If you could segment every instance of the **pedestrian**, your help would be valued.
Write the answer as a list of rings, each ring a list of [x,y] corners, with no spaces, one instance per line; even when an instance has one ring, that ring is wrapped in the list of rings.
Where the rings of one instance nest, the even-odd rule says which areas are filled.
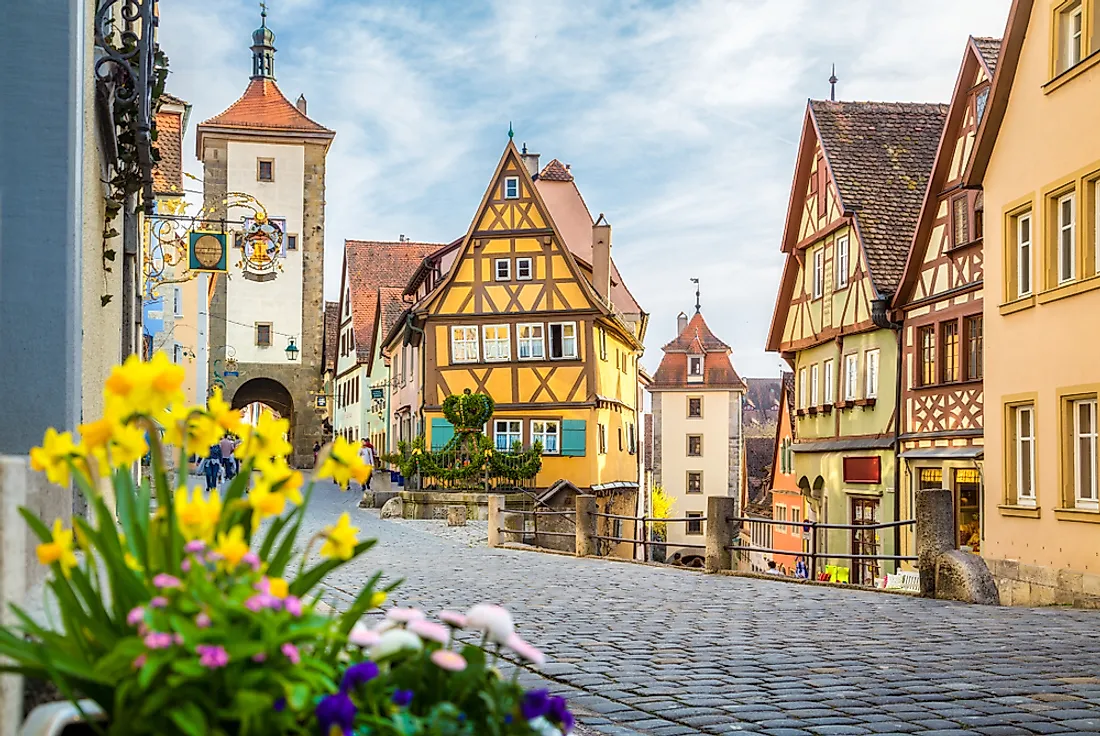
[[[219,442],[219,448],[221,456],[221,463],[223,467],[226,479],[230,480],[236,475],[236,468],[233,455],[235,444],[232,437],[227,432]]]
[[[218,485],[218,477],[222,468],[221,461],[221,451],[220,444],[215,444],[210,447],[208,456],[204,462],[204,472],[206,479],[206,486],[208,491],[215,489]]]
[[[318,456],[321,448],[321,444],[316,441],[313,447],[314,467],[316,467],[317,463]]]
[[[375,452],[371,441],[367,438],[363,438],[361,444],[359,455],[362,460],[368,467],[370,471],[363,486],[363,492],[370,490],[371,482],[371,478],[373,474],[373,469],[376,465]]]
[[[809,575],[807,567],[803,557],[799,557],[796,564],[795,574],[798,579],[808,579]]]
[[[765,574],[775,576],[782,576],[782,572],[778,569],[774,560],[768,560],[768,569]]]

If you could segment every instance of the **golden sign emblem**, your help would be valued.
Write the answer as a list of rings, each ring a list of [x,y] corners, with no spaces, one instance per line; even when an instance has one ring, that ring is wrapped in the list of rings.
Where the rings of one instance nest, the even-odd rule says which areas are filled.
[[[218,238],[212,235],[207,234],[199,237],[194,244],[194,252],[195,256],[203,268],[213,268],[218,265],[222,257],[222,245]]]

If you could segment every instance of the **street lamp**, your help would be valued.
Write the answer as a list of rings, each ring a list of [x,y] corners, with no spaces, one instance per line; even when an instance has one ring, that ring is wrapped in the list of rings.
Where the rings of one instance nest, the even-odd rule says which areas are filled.
[[[291,361],[297,360],[299,352],[299,348],[295,345],[295,338],[290,337],[286,351],[287,359]]]

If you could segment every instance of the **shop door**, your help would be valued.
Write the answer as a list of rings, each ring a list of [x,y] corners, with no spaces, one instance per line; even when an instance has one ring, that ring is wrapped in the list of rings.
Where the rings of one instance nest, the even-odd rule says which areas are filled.
[[[853,498],[851,520],[852,526],[877,524],[879,499]],[[879,555],[877,530],[852,529],[851,548],[853,555]],[[877,559],[856,557],[853,561],[853,569],[852,584],[873,585],[875,578],[879,576],[879,564]]]
[[[980,553],[981,526],[980,522],[981,504],[981,484],[979,471],[972,469],[954,469],[955,515],[958,531],[958,543],[960,547],[969,546],[973,552]]]

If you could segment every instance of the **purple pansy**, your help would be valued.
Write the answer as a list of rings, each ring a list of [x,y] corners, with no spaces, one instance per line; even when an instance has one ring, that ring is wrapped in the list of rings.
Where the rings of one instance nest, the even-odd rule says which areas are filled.
[[[408,706],[412,701],[414,694],[412,690],[402,690],[400,689],[395,691],[391,699],[393,703],[400,707]]]
[[[352,690],[378,676],[379,672],[379,667],[373,662],[369,661],[365,661],[348,668],[344,675],[341,686],[341,692],[347,693]]]
[[[331,734],[334,728],[339,730],[344,736],[351,736],[354,726],[354,721],[357,710],[354,704],[346,694],[341,693],[334,695],[328,696],[321,700],[315,710],[322,734]]]
[[[549,706],[550,698],[549,692],[544,689],[527,691],[523,697],[520,707],[521,715],[527,720],[531,720],[547,714]]]

